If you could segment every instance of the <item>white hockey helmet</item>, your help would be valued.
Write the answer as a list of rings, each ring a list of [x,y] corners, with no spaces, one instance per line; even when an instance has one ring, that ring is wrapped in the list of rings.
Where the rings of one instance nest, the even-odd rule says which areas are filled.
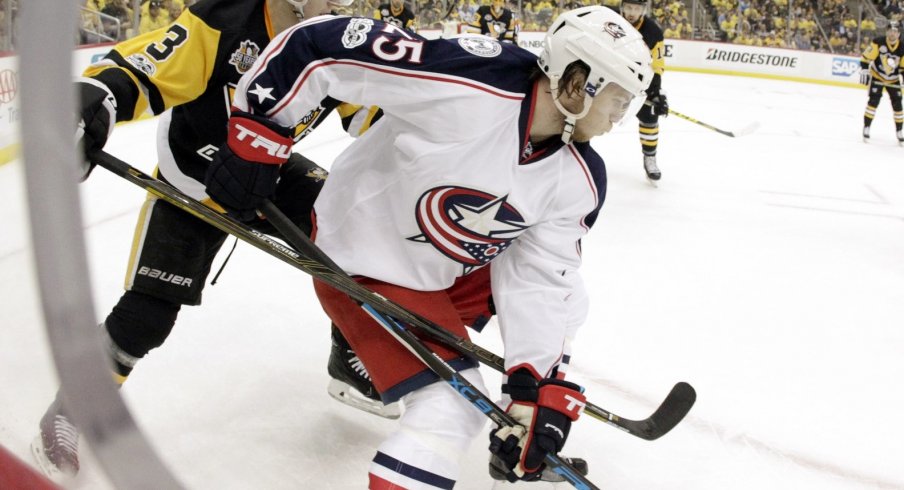
[[[587,115],[592,103],[592,99],[610,83],[615,83],[636,97],[643,95],[653,78],[651,55],[639,32],[617,12],[602,6],[588,6],[568,11],[557,17],[546,34],[538,63],[541,69],[550,79],[553,98],[557,107],[566,117],[566,134],[562,136],[568,143],[575,121]],[[585,88],[584,110],[578,114],[571,113],[562,106],[558,99],[558,87],[560,79],[568,66],[579,59],[591,68]]]

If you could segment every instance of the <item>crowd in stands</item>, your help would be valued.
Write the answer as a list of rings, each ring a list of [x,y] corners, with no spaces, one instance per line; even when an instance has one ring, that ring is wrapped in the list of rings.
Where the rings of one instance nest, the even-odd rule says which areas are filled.
[[[900,0],[873,0],[875,6],[879,12],[879,13],[888,18],[894,17],[896,18],[900,17],[904,11]]]
[[[790,10],[788,0],[710,0],[723,41],[749,45],[783,47],[805,50],[811,50],[858,56],[878,33],[877,24],[870,12],[861,5],[845,0],[833,0],[790,2]],[[897,9],[897,0],[883,0]],[[880,13],[886,16],[893,15],[891,9],[886,13],[879,9]],[[852,9],[853,4],[857,10]]]
[[[18,13],[18,0],[0,0],[0,51],[11,51],[15,45],[16,31],[14,21]]]
[[[127,39],[136,35],[154,30],[167,25],[178,17],[186,5],[186,0],[141,0],[139,14],[136,19],[132,0],[87,0],[86,4],[81,10],[80,43],[114,42]]]
[[[649,13],[662,27],[666,38],[707,39],[756,46],[781,47],[858,55],[866,48],[873,37],[881,33],[871,11],[850,8],[852,0],[699,0],[696,26],[690,17],[689,6],[695,0],[651,0]],[[88,0],[82,16],[81,42],[85,43],[121,40],[165,25],[177,16],[190,0],[140,0],[141,13],[136,17],[132,9],[132,0]],[[417,17],[417,26],[421,29],[444,29],[470,21],[483,0],[408,0]],[[587,5],[600,3],[618,9],[621,0],[510,0],[508,6],[516,15],[521,30],[543,31],[561,11]],[[341,13],[372,17],[380,4],[387,0],[360,0]],[[902,11],[900,0],[871,0],[877,12],[884,17],[899,17]],[[17,0],[0,0],[1,4]]]

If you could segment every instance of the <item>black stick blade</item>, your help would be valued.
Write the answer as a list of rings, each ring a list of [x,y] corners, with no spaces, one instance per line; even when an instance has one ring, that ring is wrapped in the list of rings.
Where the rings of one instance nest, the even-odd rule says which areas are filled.
[[[646,440],[655,440],[672,430],[688,413],[696,401],[696,393],[693,387],[685,382],[679,382],[673,388],[669,394],[653,414],[645,420],[639,421],[630,421],[637,425],[629,428],[632,433]],[[623,419],[622,422],[629,422]]]

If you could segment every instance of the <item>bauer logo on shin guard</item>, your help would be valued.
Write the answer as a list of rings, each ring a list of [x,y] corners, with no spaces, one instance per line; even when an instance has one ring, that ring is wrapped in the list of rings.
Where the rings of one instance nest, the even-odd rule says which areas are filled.
[[[192,283],[192,279],[145,266],[141,266],[137,272],[138,275],[146,276],[152,278],[177,285],[190,287]]]

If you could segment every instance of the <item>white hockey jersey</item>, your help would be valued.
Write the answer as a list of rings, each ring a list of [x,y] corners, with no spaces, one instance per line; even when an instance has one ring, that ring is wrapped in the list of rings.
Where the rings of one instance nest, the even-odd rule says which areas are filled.
[[[594,222],[605,195],[606,175],[603,161],[588,144],[563,145],[559,136],[531,144],[528,137],[534,108],[536,93],[536,57],[526,50],[479,36],[430,41],[392,25],[365,18],[319,17],[300,24],[274,39],[239,84],[234,102],[238,109],[264,115],[287,127],[316,115],[325,97],[383,108],[384,117],[337,158],[315,206],[317,221],[316,243],[349,274],[366,276],[417,290],[444,290],[457,278],[492,261],[492,291],[505,343],[507,368],[528,362],[540,375],[548,375],[562,357],[567,327],[584,321],[583,292],[577,272],[581,262],[580,240]]]

